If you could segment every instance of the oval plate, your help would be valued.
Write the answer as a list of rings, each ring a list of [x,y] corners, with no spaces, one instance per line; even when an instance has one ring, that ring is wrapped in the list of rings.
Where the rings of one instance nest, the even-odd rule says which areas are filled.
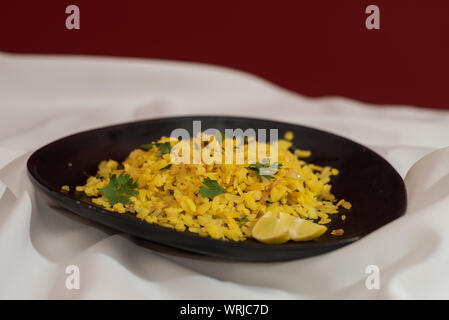
[[[319,130],[292,124],[259,119],[219,116],[193,116],[155,119],[116,125],[83,132],[60,139],[45,146],[34,152],[30,157],[27,164],[32,183],[42,190],[61,205],[75,214],[130,235],[171,247],[202,255],[244,261],[279,261],[303,258],[327,252],[351,243],[404,214],[406,209],[406,190],[402,178],[388,162],[371,150],[359,144],[336,135]],[[337,198],[344,198],[354,205],[344,222],[337,215],[328,226],[328,232],[314,242],[290,242],[280,245],[266,245],[251,239],[239,243],[202,237],[190,232],[181,232],[145,222],[131,215],[111,212],[81,199],[77,194],[60,192],[61,185],[69,185],[72,191],[76,185],[84,185],[87,176],[96,173],[98,162],[107,159],[124,160],[129,152],[143,144],[158,140],[162,135],[169,136],[172,130],[185,127],[192,135],[192,124],[193,120],[201,120],[202,130],[209,128],[223,129],[278,129],[280,138],[286,131],[293,131],[295,136],[293,143],[297,148],[312,150],[312,156],[306,161],[322,165],[328,165],[340,170],[340,174],[332,179],[332,189]],[[344,228],[344,235],[339,237],[331,235],[330,230]]]

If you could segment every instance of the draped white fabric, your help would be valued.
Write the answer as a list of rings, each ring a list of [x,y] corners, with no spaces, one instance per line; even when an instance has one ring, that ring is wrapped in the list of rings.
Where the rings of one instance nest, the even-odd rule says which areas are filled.
[[[332,97],[311,99],[284,90],[256,77],[237,71],[207,65],[150,60],[0,54],[0,298],[74,298],[215,299],[400,298],[449,298],[449,205],[449,112],[426,110],[403,106],[373,106],[346,99]],[[134,238],[89,223],[37,196],[26,174],[26,160],[33,150],[60,137],[94,127],[148,118],[191,114],[212,114],[239,115],[287,121],[323,129],[352,139],[368,146],[386,158],[405,179],[409,196],[409,207],[405,216],[392,222],[355,243],[329,253],[307,259],[278,263],[243,263],[198,259],[153,251]],[[68,290],[65,285],[68,265],[77,265],[80,271],[80,289]],[[379,266],[380,289],[368,289],[366,268],[371,265]]]

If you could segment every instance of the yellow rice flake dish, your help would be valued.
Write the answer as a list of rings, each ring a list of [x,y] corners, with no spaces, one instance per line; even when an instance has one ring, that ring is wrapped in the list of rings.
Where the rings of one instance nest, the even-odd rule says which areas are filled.
[[[332,216],[351,207],[349,202],[337,199],[331,192],[331,177],[339,174],[337,169],[308,163],[302,159],[311,155],[310,151],[297,149],[291,153],[293,134],[288,132],[285,140],[280,140],[276,143],[263,145],[254,140],[249,140],[239,146],[234,145],[235,140],[228,138],[222,139],[210,136],[209,144],[218,142],[225,149],[226,143],[233,145],[234,153],[237,147],[244,148],[245,164],[221,164],[214,160],[207,165],[204,160],[198,164],[171,164],[170,152],[181,140],[165,137],[154,143],[132,151],[121,165],[116,160],[106,160],[99,163],[97,175],[89,177],[84,185],[76,187],[76,191],[81,192],[91,198],[92,202],[111,211],[122,213],[133,213],[139,219],[179,231],[187,231],[217,239],[241,241],[251,237],[253,225],[268,211],[279,217],[281,213],[308,220],[324,225],[329,223]],[[278,147],[278,163],[247,163],[251,144],[256,144],[257,148],[265,147],[267,154],[272,147]],[[259,174],[258,168],[276,165],[277,171],[267,177]],[[195,147],[198,141],[194,137],[190,141],[190,146]],[[201,148],[205,147],[208,143],[200,140]],[[226,152],[223,152],[222,158],[224,162]],[[110,196],[116,192],[115,197]]]

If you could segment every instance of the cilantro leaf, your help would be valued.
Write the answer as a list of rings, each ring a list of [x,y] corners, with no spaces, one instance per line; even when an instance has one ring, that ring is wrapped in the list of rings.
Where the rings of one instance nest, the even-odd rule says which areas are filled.
[[[160,151],[157,154],[158,157],[162,157],[162,155],[166,154],[171,152],[172,147],[170,141],[162,143],[158,142],[154,142],[149,144],[146,144],[142,145],[139,147],[145,150],[149,150],[155,147],[159,148]]]
[[[159,170],[159,171],[168,170],[172,167],[172,164],[168,164],[168,165],[160,169]]]
[[[157,154],[158,157],[162,157],[162,155],[166,154],[171,152],[172,147],[170,142],[166,142],[164,143],[160,143],[159,147],[158,145],[160,151]]]
[[[140,148],[144,149],[145,150],[149,150],[153,148],[155,145],[156,147],[156,143],[148,143],[150,144],[145,144],[140,146]]]
[[[138,194],[137,187],[138,189],[138,183],[133,181],[131,177],[127,174],[120,173],[118,177],[114,174],[110,177],[110,182],[106,187],[102,188],[98,188],[101,194],[105,196],[110,204],[112,206],[118,203],[128,204],[130,201],[129,196],[134,196]]]
[[[281,168],[282,164],[275,163],[268,165],[269,159],[265,159],[261,161],[263,162],[262,163],[258,163],[252,164],[245,169],[247,169],[255,172],[260,182],[262,182],[262,177],[264,177],[267,179],[274,179],[273,173],[274,174],[276,174],[277,170]]]
[[[247,217],[245,214],[244,217],[240,220],[239,227],[242,227],[247,221]]]
[[[219,184],[216,180],[211,179],[207,176],[203,181],[203,186],[200,186],[199,193],[200,193],[202,197],[212,197],[221,194],[226,193],[226,190],[221,186]]]

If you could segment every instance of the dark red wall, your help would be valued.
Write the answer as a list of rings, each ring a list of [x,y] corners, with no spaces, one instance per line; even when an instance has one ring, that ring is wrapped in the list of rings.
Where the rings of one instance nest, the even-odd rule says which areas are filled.
[[[129,56],[196,61],[228,66],[254,73],[282,86],[310,96],[339,95],[375,103],[407,104],[428,107],[449,109],[449,90],[448,86],[449,66],[449,0],[397,0],[380,1],[350,0],[266,1],[240,0],[174,1],[164,0],[130,1],[60,0],[20,1],[2,0],[0,7],[0,50],[12,52],[41,53],[60,53]],[[366,30],[365,25],[365,7],[370,4],[379,5],[381,13],[381,30]],[[79,5],[81,12],[81,30],[67,30],[65,26],[65,7],[70,4]]]

